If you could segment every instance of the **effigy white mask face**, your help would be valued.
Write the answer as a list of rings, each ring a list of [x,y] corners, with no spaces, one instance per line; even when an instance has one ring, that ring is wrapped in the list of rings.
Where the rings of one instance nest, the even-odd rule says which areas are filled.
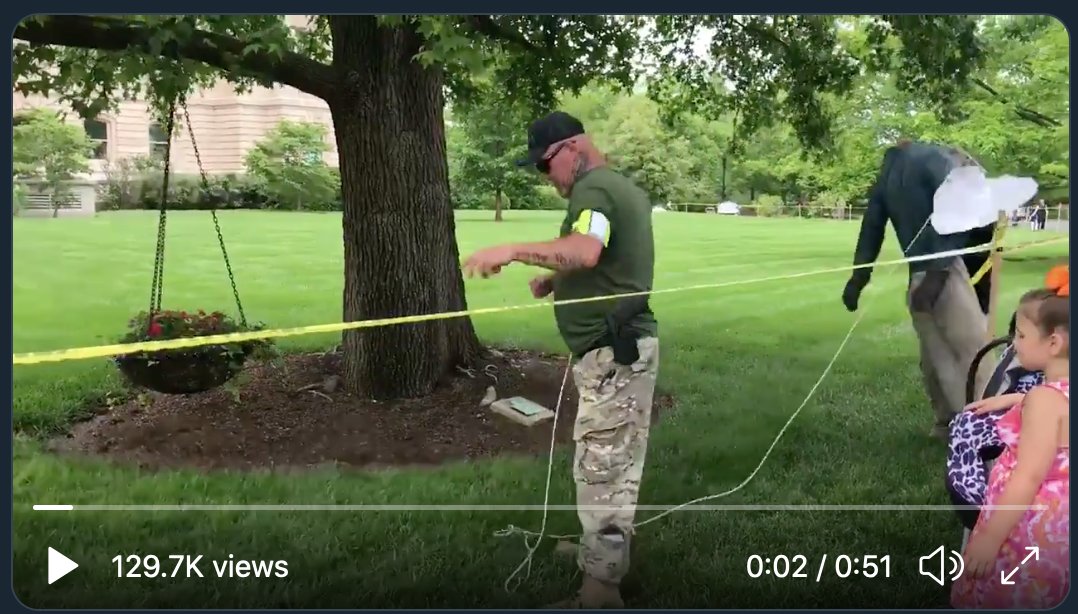
[[[1009,215],[1030,201],[1036,194],[1039,185],[1032,178],[1005,176],[990,179],[986,177],[983,169],[977,166],[961,166],[954,169],[949,173],[934,195],[931,223],[940,235],[954,234],[985,226],[996,221],[999,212],[1004,211]]]

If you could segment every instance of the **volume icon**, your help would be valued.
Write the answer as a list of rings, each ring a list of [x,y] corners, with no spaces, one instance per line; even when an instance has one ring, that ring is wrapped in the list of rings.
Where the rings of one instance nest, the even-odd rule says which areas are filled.
[[[928,555],[919,558],[919,573],[936,581],[940,586],[944,586],[947,578],[953,581],[958,579],[964,571],[964,560],[961,554],[954,550],[948,551],[942,545]],[[947,573],[947,564],[950,559],[950,571]]]

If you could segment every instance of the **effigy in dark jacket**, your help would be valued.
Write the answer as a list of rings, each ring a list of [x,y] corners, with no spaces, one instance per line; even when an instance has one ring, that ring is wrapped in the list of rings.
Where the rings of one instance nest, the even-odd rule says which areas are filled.
[[[966,248],[976,244],[972,240],[977,233],[970,232],[940,235],[928,221],[933,211],[935,192],[954,168],[977,164],[973,159],[956,148],[931,143],[905,142],[887,149],[875,183],[872,188],[855,250],[854,265],[874,264],[880,253],[889,221],[906,256],[913,257]],[[923,271],[927,276],[912,299],[919,311],[926,311],[934,304],[946,281],[950,258],[935,258],[908,263],[910,274]],[[850,311],[855,311],[860,294],[871,278],[872,267],[854,269],[842,299]]]

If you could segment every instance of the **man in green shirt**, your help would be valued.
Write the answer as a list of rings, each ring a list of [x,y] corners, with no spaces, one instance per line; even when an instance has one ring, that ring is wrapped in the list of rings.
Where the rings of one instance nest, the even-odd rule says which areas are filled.
[[[576,556],[585,578],[578,595],[558,605],[565,607],[622,607],[619,585],[628,569],[630,540],[647,445],[658,365],[657,322],[647,303],[653,280],[654,256],[650,198],[629,179],[607,167],[601,153],[594,147],[579,120],[558,111],[534,122],[529,128],[529,152],[520,165],[534,165],[569,202],[558,239],[544,242],[502,245],[479,251],[465,261],[465,272],[488,277],[514,261],[553,270],[530,281],[533,296],[541,299],[553,293],[555,301],[634,293],[645,294],[554,306],[558,330],[577,361],[573,368],[579,403],[574,430],[576,445],[573,472],[577,488],[578,515],[584,532]]]

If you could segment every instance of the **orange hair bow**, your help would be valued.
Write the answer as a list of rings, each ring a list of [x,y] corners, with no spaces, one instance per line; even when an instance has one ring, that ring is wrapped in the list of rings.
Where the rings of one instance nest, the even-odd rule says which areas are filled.
[[[1062,297],[1069,297],[1069,265],[1060,265],[1051,269],[1046,276],[1045,280],[1045,284],[1048,289],[1055,291],[1056,295]]]

